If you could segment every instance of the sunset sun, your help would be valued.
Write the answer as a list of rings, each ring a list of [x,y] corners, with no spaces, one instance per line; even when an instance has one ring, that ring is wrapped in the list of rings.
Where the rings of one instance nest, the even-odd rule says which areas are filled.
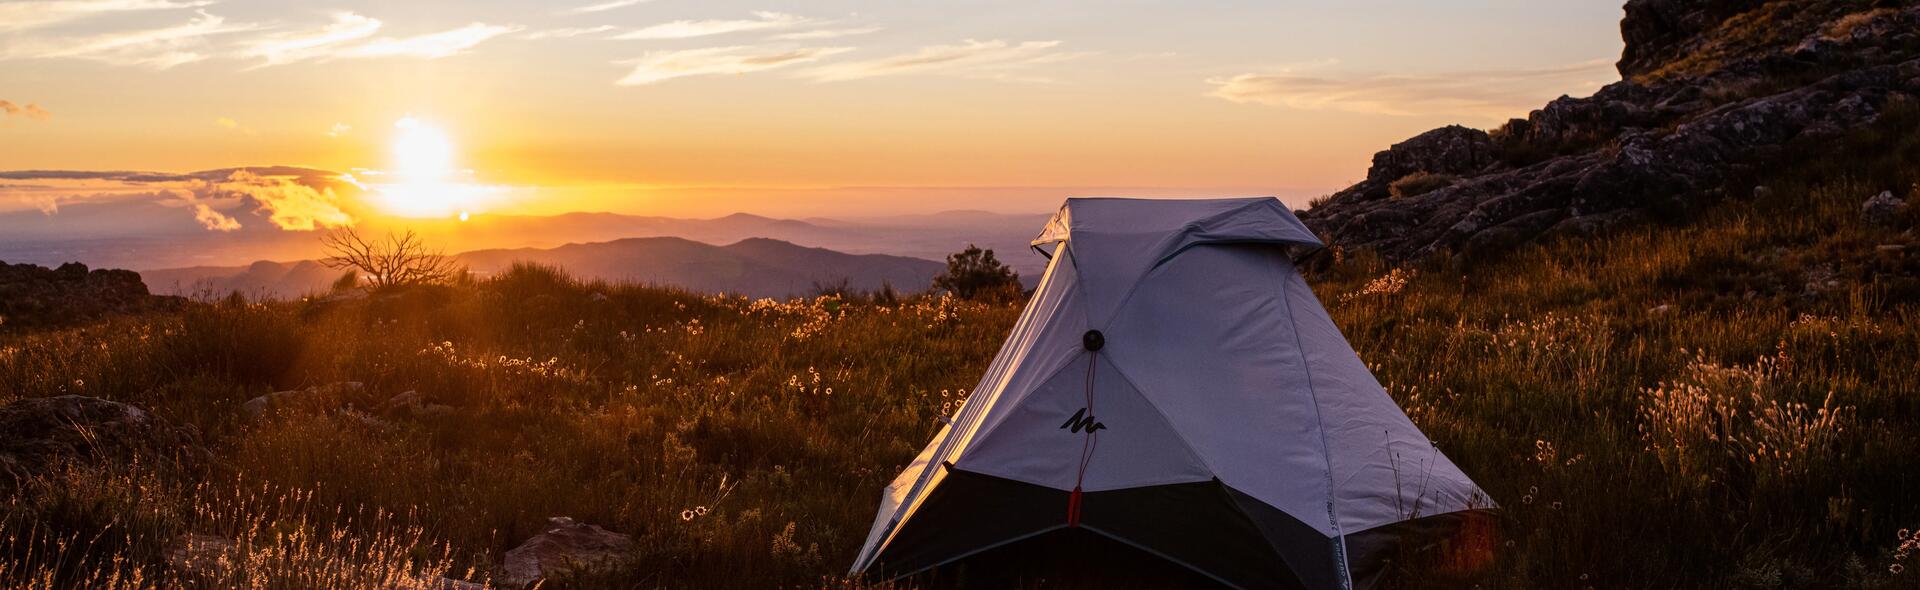
[[[455,144],[446,132],[429,122],[409,115],[396,121],[390,147],[390,169],[383,173],[387,181],[378,185],[380,197],[376,202],[388,214],[401,217],[455,217],[464,222],[492,193],[497,193],[499,189],[467,182],[467,172],[457,167]]]
[[[430,124],[409,116],[395,121],[397,132],[392,145],[392,156],[395,172],[411,181],[428,180],[443,180],[451,172],[453,164],[453,145],[445,133]]]

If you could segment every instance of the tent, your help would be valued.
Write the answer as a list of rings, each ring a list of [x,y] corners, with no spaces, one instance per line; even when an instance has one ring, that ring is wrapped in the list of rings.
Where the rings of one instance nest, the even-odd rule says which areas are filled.
[[[851,571],[893,578],[922,572],[988,550],[1073,528],[1123,543],[1237,588],[1349,588],[1370,586],[1399,542],[1483,514],[1494,505],[1401,411],[1344,339],[1288,256],[1290,247],[1318,248],[1321,242],[1275,198],[1192,200],[1074,198],[1067,201],[1032,243],[1050,262],[1021,317],[971,396],[927,446],[884,491],[877,517]]]

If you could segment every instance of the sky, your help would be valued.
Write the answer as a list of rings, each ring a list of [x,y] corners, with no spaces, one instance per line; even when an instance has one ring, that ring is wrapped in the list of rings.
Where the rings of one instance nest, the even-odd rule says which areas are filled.
[[[743,211],[780,216],[856,216],[966,209],[1048,211],[1068,195],[1276,195],[1296,205],[1362,178],[1373,153],[1424,130],[1453,123],[1489,128],[1564,94],[1585,95],[1617,78],[1619,4],[1612,2],[1378,0],[1328,1],[850,1],[708,0],[418,1],[0,0],[0,170],[127,170],[178,173],[243,166],[294,165],[347,173],[375,212],[415,216],[596,211],[699,217]],[[0,180],[0,209],[46,210],[111,193],[112,189]]]

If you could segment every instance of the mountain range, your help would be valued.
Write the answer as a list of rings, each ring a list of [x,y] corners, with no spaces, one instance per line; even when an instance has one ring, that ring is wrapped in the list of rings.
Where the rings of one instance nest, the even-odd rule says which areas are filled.
[[[925,259],[877,254],[856,255],[766,238],[752,238],[721,246],[675,237],[643,237],[542,248],[486,249],[457,254],[453,257],[481,278],[504,271],[516,263],[527,262],[559,267],[583,279],[672,286],[699,292],[778,298],[811,294],[823,287],[841,285],[860,290],[875,290],[888,286],[905,291],[924,290],[945,265]],[[217,296],[232,292],[258,297],[289,298],[326,292],[344,272],[311,259],[294,262],[261,261],[242,267],[205,266],[142,271],[144,283],[157,295]]]

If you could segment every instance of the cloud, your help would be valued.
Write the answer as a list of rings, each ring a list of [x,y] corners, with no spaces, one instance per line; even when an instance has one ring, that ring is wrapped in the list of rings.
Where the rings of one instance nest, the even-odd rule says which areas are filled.
[[[215,125],[222,128],[236,131],[249,136],[257,135],[257,132],[250,128],[244,126],[234,119],[226,117],[217,117],[214,122]]]
[[[0,111],[3,111],[5,116],[23,116],[31,120],[47,120],[53,115],[36,104],[31,103],[20,105],[7,100],[0,100]]]
[[[264,59],[259,67],[287,64],[312,59],[325,59],[333,56],[344,46],[371,36],[381,29],[383,24],[380,20],[348,12],[334,13],[332,22],[314,31],[301,33],[272,35],[254,40],[241,50],[241,56]]]
[[[195,196],[199,199],[230,197],[241,197],[256,203],[273,224],[283,230],[308,231],[352,225],[357,221],[342,209],[340,200],[330,187],[316,188],[288,178],[273,176],[263,176],[247,170],[235,170],[223,180],[206,181]],[[228,217],[236,229],[239,222]],[[203,219],[202,224],[218,230]],[[196,210],[196,219],[202,216]]]
[[[883,27],[874,26],[870,27],[837,29],[822,29],[774,35],[768,38],[774,40],[822,40],[869,34],[883,30]]]
[[[188,190],[184,191],[166,191],[164,194],[181,199],[193,209],[195,220],[208,230],[222,232],[229,232],[241,229],[242,225],[237,219],[215,209],[195,191]]]
[[[1014,71],[1036,65],[1059,62],[1082,57],[1090,54],[1056,51],[1061,41],[1031,41],[1014,44],[1003,40],[967,40],[960,44],[923,47],[913,53],[871,60],[822,65],[803,72],[801,76],[818,81],[843,81],[893,75],[935,73],[970,77],[1013,78]]]
[[[329,137],[337,138],[347,135],[351,130],[351,126],[343,123],[335,123],[326,134]]]
[[[0,48],[0,59],[85,59],[116,65],[142,65],[162,69],[215,58],[260,60],[253,68],[336,59],[389,57],[435,59],[460,54],[493,38],[521,30],[519,26],[475,23],[454,29],[408,37],[372,37],[384,27],[382,21],[351,12],[336,12],[327,24],[304,30],[271,32],[223,42],[221,36],[266,28],[259,25],[227,22],[226,18],[203,11],[185,24],[159,28],[109,32],[86,37],[33,37],[9,39]]]
[[[1614,78],[1611,61],[1603,59],[1549,68],[1471,71],[1441,74],[1411,75],[1308,75],[1288,70],[1270,74],[1246,74],[1206,80],[1215,87],[1208,95],[1235,102],[1271,105],[1306,110],[1328,110],[1391,115],[1446,115],[1503,118],[1525,112],[1540,101],[1585,86],[1596,86]]]
[[[562,11],[563,14],[582,14],[608,11],[626,7],[650,1],[652,0],[612,0],[606,2],[582,6]]]
[[[663,39],[680,39],[743,32],[784,29],[814,23],[813,19],[789,14],[766,11],[752,12],[753,20],[680,20],[649,26],[611,37],[618,40]]]
[[[252,24],[228,24],[224,18],[201,11],[199,16],[183,24],[167,27],[116,32],[78,38],[38,38],[20,39],[6,47],[0,58],[11,59],[39,59],[62,58],[83,59],[124,66],[146,66],[163,69],[211,58],[209,39],[215,36],[256,29]]]
[[[611,25],[601,25],[592,27],[577,27],[548,29],[529,32],[521,35],[520,38],[530,40],[538,40],[560,38],[570,38],[608,32],[618,28]]]
[[[308,231],[356,224],[350,197],[361,193],[351,177],[335,172],[301,167],[273,166],[209,170],[182,174],[127,171],[32,170],[0,171],[0,181],[23,181],[32,184],[0,184],[0,213],[11,207],[32,206],[47,215],[59,214],[62,204],[146,201],[155,200],[192,212],[196,222],[212,231],[236,231],[251,219],[265,218],[273,227],[290,231]]]
[[[213,3],[208,1],[138,0],[38,0],[0,3],[0,32],[19,31],[53,26],[94,16],[124,12],[147,11],[202,7]]]
[[[336,56],[363,58],[386,57],[410,57],[426,59],[436,59],[459,54],[493,38],[518,31],[521,27],[513,25],[493,25],[482,23],[474,23],[463,27],[446,31],[402,38],[381,38],[340,52]]]
[[[626,86],[643,85],[680,77],[727,74],[742,74],[780,68],[810,62],[852,50],[852,48],[805,48],[786,50],[773,50],[755,47],[733,46],[683,50],[653,51],[635,59],[615,63],[634,66],[634,70],[615,84]]]

